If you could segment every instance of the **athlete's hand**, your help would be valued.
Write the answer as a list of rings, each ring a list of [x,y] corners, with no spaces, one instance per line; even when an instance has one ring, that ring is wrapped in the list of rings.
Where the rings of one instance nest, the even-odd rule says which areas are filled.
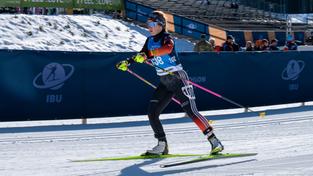
[[[133,60],[138,63],[142,63],[145,62],[145,61],[147,58],[146,54],[142,52],[143,53],[138,53],[137,55],[133,57]]]
[[[116,64],[116,68],[122,71],[127,71],[128,69],[129,64],[127,60],[123,60],[121,61]]]

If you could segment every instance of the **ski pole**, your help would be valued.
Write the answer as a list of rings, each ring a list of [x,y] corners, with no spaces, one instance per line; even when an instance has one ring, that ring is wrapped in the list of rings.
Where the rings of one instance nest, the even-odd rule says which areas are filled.
[[[142,81],[149,85],[155,89],[157,88],[157,87],[145,79],[134,72],[132,70],[128,69],[127,68],[127,72],[128,72]],[[181,105],[181,104],[178,100],[173,97],[172,100],[178,104]]]
[[[206,88],[189,80],[185,80],[188,82],[198,88],[204,91],[213,95],[226,101],[239,107],[246,109],[251,112],[255,112],[249,108],[245,107],[244,106],[229,99],[221,95]],[[149,62],[145,61],[146,64],[151,66],[154,67],[155,67],[170,74],[171,75],[175,76],[179,79],[183,79],[179,77],[172,72],[166,70],[156,65],[154,65]],[[264,116],[266,114],[262,113],[262,115],[260,112],[260,116]]]

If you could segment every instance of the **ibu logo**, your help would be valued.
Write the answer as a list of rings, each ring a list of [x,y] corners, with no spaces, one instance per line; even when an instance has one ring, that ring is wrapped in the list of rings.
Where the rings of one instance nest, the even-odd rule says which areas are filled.
[[[39,73],[33,80],[33,86],[39,89],[44,89],[57,90],[63,87],[63,86],[68,79],[72,76],[74,72],[74,68],[72,65],[68,64],[50,63],[43,68],[42,72]],[[45,100],[46,98],[46,103],[61,103],[63,98],[63,94],[47,94]]]
[[[303,70],[305,66],[305,65],[304,61],[298,60],[299,61],[294,60],[290,60],[287,65],[285,69],[283,71],[281,76],[283,80],[293,80],[291,81],[297,80],[300,74]]]
[[[47,89],[56,90],[61,88],[64,84],[64,82],[68,80],[72,75],[74,71],[74,67],[72,65],[68,64],[62,64],[62,65],[58,63],[51,63],[47,65],[46,65],[41,73],[40,73],[34,78],[33,83],[34,87],[41,89]],[[66,73],[65,68],[69,68],[66,70],[68,70]]]
[[[62,95],[47,95],[46,98],[46,102],[49,103],[61,103],[62,101],[62,96],[64,95],[60,94]]]
[[[305,62],[301,60],[290,60],[287,65],[283,71],[281,75],[282,79],[287,81],[291,81],[288,86],[289,91],[295,91],[299,90],[300,86],[297,80],[299,78],[300,74],[304,69],[305,65]]]
[[[187,25],[188,28],[193,30],[197,28],[197,25],[193,23],[191,23]]]

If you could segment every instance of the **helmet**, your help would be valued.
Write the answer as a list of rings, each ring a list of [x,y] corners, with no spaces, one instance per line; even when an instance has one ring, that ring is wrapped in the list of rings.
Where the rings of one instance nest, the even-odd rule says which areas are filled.
[[[153,12],[149,14],[148,19],[148,20],[152,20],[151,21],[159,23],[162,27],[165,27],[166,25],[166,21],[164,13],[159,11],[153,11]]]

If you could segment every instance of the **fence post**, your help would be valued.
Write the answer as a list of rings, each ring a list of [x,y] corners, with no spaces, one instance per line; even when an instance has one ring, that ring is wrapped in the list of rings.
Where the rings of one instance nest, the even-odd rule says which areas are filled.
[[[86,118],[82,116],[81,119],[82,124],[85,125],[87,124],[87,118]]]

